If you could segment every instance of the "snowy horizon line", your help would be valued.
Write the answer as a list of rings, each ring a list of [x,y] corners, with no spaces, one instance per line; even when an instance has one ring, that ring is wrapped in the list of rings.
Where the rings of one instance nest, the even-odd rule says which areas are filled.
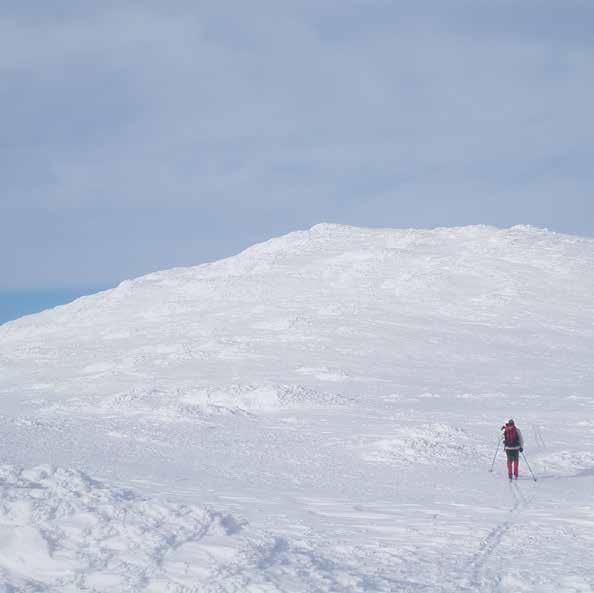
[[[297,228],[281,234],[273,235],[266,239],[255,242],[227,256],[186,265],[175,265],[157,268],[135,275],[129,276],[108,284],[107,288],[98,288],[103,283],[80,283],[45,285],[37,287],[31,286],[21,286],[0,290],[0,295],[48,294],[62,292],[83,292],[94,291],[101,292],[118,286],[123,282],[131,281],[153,274],[167,271],[188,269],[215,263],[236,257],[253,248],[262,245],[300,233],[305,233],[325,229],[361,230],[373,232],[423,232],[427,233],[449,231],[487,230],[499,232],[512,231],[529,231],[547,234],[553,236],[579,239],[588,242],[594,242],[594,237],[572,233],[566,233],[527,223],[519,223],[508,226],[502,226],[486,223],[477,223],[465,225],[413,227],[369,226],[348,224],[322,221],[307,228]]]
[[[0,325],[61,306],[69,304],[81,298],[99,295],[154,276],[157,277],[163,274],[177,273],[214,266],[269,249],[275,250],[290,247],[292,237],[296,242],[306,240],[310,234],[331,237],[335,233],[343,238],[350,233],[369,233],[370,237],[386,234],[401,235],[413,235],[418,234],[423,236],[458,235],[462,238],[466,235],[478,233],[495,234],[504,236],[508,233],[532,234],[536,236],[545,236],[582,242],[594,242],[592,238],[553,231],[546,228],[528,224],[517,224],[507,227],[501,227],[490,224],[477,224],[453,226],[440,226],[431,228],[411,227],[404,228],[392,227],[371,227],[329,222],[321,222],[305,229],[297,229],[256,242],[228,256],[187,265],[163,267],[121,279],[109,284],[94,283],[85,285],[75,285],[39,287],[24,287],[0,291]]]

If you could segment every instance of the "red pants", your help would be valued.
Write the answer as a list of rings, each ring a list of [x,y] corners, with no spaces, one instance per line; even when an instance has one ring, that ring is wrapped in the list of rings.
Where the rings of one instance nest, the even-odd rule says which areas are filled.
[[[508,475],[511,479],[512,475],[512,469],[514,477],[518,477],[519,455],[519,450],[506,450],[507,458],[507,463]]]

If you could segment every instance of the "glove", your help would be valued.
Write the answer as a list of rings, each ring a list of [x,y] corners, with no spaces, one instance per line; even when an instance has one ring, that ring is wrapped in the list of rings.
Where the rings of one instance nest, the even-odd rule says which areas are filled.
[[[523,452],[523,447],[520,447],[519,451],[520,449],[520,452]]]

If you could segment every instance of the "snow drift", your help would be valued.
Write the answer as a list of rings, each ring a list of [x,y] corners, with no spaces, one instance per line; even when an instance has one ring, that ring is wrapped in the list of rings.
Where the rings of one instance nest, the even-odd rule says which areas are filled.
[[[146,498],[129,489],[117,488],[96,480],[79,471],[48,466],[25,469],[3,464],[0,470],[0,589],[3,593],[23,591],[75,593],[81,591],[101,593],[172,592],[180,593],[275,592],[290,590],[319,591],[321,586],[344,586],[346,590],[361,591],[367,582],[380,587],[387,583],[380,575],[363,580],[358,570],[345,561],[343,566],[337,566],[314,547],[249,528],[245,521],[209,508],[177,504]]]
[[[26,470],[5,464],[0,471],[0,591],[41,591],[59,589],[63,591],[122,591],[151,590],[157,585],[177,586],[179,591],[194,590],[198,583],[214,578],[210,572],[217,559],[231,560],[238,552],[239,543],[233,536],[241,531],[243,523],[230,516],[207,509],[154,501],[135,495],[132,491],[110,487],[78,471],[42,466]]]

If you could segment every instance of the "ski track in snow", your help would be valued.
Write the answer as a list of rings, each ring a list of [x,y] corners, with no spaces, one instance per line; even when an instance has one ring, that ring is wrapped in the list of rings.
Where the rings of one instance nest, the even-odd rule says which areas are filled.
[[[137,593],[594,593],[594,508],[591,497],[594,486],[594,367],[594,242],[524,227],[501,230],[485,227],[423,231],[371,230],[322,225],[253,247],[238,256],[209,265],[152,274],[75,303],[0,327],[0,593],[73,593],[79,591]],[[533,482],[522,459],[520,481],[507,484],[504,453],[499,451],[493,474],[489,472],[501,422],[514,415],[525,434],[527,458],[540,480]]]
[[[509,532],[515,528],[517,519],[515,514],[527,506],[529,502],[518,486],[517,482],[509,482],[510,491],[513,503],[509,511],[512,516],[497,524],[480,543],[479,550],[473,556],[468,566],[471,573],[471,580],[468,587],[469,591],[495,592],[500,590],[500,578],[499,573],[501,566],[496,574],[488,574],[486,569],[492,562],[496,554],[497,549],[506,537],[514,537]]]

